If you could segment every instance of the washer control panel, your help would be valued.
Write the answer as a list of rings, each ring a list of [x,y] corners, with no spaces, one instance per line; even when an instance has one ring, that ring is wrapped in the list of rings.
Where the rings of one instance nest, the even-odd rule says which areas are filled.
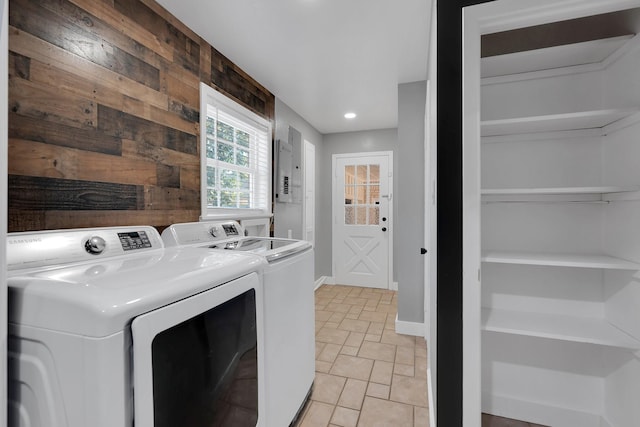
[[[163,242],[157,230],[149,226],[132,226],[130,227],[113,227],[10,233],[7,237],[7,258],[8,270],[13,270],[46,266],[59,266],[67,263],[99,259],[164,248]]]
[[[147,248],[151,248],[152,246],[150,241],[145,231],[133,232],[119,233],[118,234],[123,250],[126,251]]]
[[[187,245],[206,244],[231,238],[244,235],[244,230],[238,222],[229,220],[230,221],[208,221],[174,224],[163,231],[162,238],[166,247]]]

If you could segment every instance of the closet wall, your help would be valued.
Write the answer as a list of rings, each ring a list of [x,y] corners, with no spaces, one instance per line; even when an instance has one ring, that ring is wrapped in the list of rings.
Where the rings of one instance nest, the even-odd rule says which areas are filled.
[[[640,425],[640,291],[640,145],[640,81],[636,76],[640,65],[640,37],[631,35],[484,58],[481,100],[481,176],[482,198],[481,223],[482,269],[482,412],[553,426],[626,427]]]

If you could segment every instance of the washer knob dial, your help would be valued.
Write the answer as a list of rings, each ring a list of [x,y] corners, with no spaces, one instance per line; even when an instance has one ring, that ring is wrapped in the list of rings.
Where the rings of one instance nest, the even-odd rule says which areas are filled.
[[[209,229],[209,233],[210,233],[212,237],[218,237],[219,229],[217,226],[213,226]]]
[[[106,246],[106,241],[102,237],[94,236],[90,238],[85,242],[85,250],[89,253],[95,255],[101,254],[104,250]]]

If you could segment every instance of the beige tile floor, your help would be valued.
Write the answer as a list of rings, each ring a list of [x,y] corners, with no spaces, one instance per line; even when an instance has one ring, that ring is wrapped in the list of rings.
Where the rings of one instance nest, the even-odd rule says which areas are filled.
[[[395,319],[397,311],[397,297],[394,291],[339,285],[323,285],[316,292],[316,375],[313,392],[295,427],[325,427],[329,426],[354,427],[419,427],[429,427],[426,371],[427,363],[427,352],[425,338],[395,334]]]

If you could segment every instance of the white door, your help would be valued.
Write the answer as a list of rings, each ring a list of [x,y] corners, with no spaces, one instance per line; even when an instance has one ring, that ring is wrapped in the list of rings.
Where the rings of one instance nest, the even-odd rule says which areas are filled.
[[[388,289],[391,283],[392,231],[391,183],[392,179],[392,152],[377,152],[375,153],[345,154],[333,155],[333,275],[336,283]]]

